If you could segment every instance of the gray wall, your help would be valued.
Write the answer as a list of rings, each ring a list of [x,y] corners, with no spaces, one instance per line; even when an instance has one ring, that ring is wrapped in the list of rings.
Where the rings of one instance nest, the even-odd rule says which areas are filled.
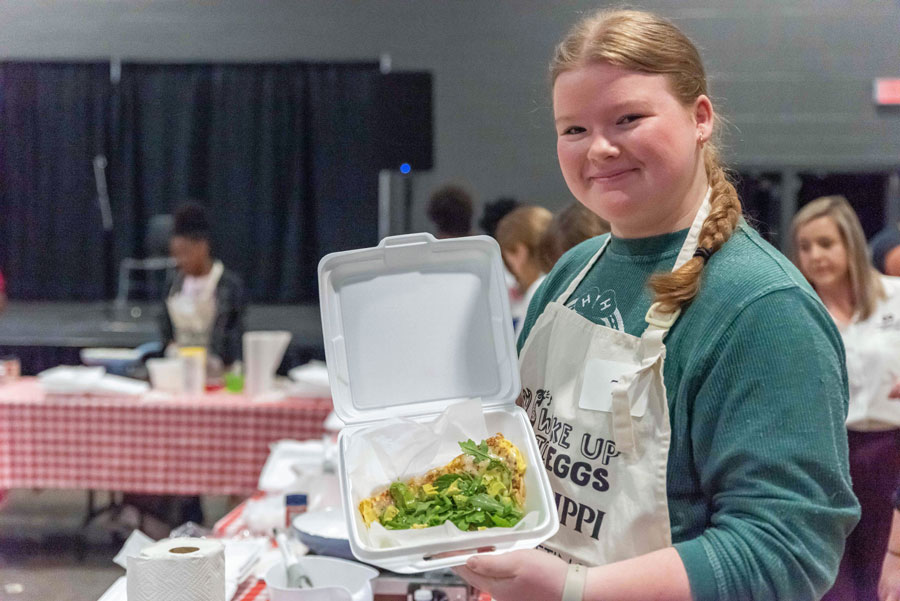
[[[593,2],[554,2],[545,0],[117,0],[0,0],[0,57],[19,59],[93,59],[114,57],[152,61],[274,61],[286,59],[374,59],[389,52],[395,69],[432,70],[435,78],[435,170],[418,175],[413,181],[416,229],[428,229],[422,208],[431,188],[451,180],[471,186],[479,201],[510,194],[557,209],[571,199],[557,168],[545,67],[554,45],[580,13],[600,5]],[[656,0],[640,4],[672,18],[692,36],[704,55],[716,105],[732,124],[725,135],[727,158],[741,168],[806,167],[837,170],[890,169],[900,165],[900,110],[876,111],[871,98],[873,77],[900,76],[900,0]]]

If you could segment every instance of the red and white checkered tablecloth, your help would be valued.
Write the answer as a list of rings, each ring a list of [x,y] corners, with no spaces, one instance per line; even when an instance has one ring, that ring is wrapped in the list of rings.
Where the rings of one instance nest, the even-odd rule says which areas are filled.
[[[239,395],[217,392],[200,397],[150,401],[132,397],[47,396],[35,378],[24,378],[0,387],[0,488],[50,488],[107,490],[152,494],[249,494],[256,489],[259,473],[269,453],[269,443],[283,439],[301,440],[322,437],[324,420],[332,408],[331,399],[292,399],[260,404]]]

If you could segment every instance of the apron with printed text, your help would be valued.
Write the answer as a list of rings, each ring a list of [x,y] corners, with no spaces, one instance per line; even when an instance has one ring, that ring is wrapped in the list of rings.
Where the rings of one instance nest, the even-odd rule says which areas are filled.
[[[531,420],[554,493],[561,529],[542,546],[565,559],[587,565],[601,565],[637,556],[672,545],[666,490],[667,460],[671,434],[663,372],[666,335],[680,313],[662,314],[654,304],[647,313],[645,332],[639,337],[593,322],[564,305],[605,250],[608,239],[558,299],[548,304],[530,332],[520,355],[522,394],[520,401]],[[708,192],[677,258],[673,271],[690,259],[697,247],[700,228],[710,209]]]

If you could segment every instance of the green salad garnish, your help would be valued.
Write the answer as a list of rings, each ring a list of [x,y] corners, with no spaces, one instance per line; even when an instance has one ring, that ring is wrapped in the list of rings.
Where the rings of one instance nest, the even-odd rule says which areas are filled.
[[[378,519],[385,528],[394,530],[437,526],[448,520],[464,531],[476,530],[487,527],[511,527],[523,518],[523,511],[511,496],[512,473],[504,461],[490,453],[488,446],[485,442],[477,444],[470,439],[459,444],[464,453],[473,457],[475,465],[474,473],[447,473],[436,478],[433,482],[419,486],[410,486],[400,481],[390,484],[389,491],[394,504],[387,507]]]

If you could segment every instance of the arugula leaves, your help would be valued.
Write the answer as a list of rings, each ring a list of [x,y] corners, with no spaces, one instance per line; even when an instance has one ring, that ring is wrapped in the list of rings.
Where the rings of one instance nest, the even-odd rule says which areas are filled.
[[[477,461],[490,460],[491,458],[489,448],[486,442],[484,441],[477,445],[475,443],[472,439],[468,439],[467,441],[458,443],[461,448],[464,452],[473,456]]]
[[[486,442],[484,441],[477,445],[471,438],[466,441],[457,443],[465,453],[474,457],[476,462],[480,463],[484,461],[489,460],[488,469],[501,469],[509,472],[509,469],[505,462],[490,454],[489,448]]]
[[[379,519],[387,529],[421,528],[439,525],[449,520],[462,530],[475,530],[486,527],[512,527],[524,516],[522,510],[510,496],[512,474],[504,461],[492,455],[486,442],[477,443],[470,439],[459,444],[463,451],[474,458],[478,469],[477,474],[467,473],[450,473],[442,475],[429,484],[412,488],[399,481],[392,483],[389,489],[395,509],[389,507]]]

